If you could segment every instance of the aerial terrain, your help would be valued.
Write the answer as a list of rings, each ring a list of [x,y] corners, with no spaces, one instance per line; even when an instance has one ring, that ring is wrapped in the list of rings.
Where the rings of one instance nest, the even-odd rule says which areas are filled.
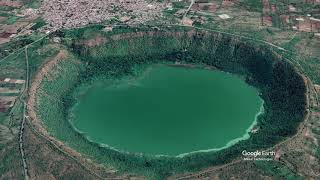
[[[291,179],[320,179],[320,0],[0,0],[0,180],[23,179],[27,180],[84,179],[222,179]]]

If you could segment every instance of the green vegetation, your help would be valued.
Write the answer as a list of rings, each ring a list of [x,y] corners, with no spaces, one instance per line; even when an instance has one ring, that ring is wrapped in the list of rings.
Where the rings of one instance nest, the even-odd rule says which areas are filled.
[[[1,12],[0,10],[0,16],[5,17],[9,17],[11,15],[5,12]]]
[[[256,161],[255,164],[261,169],[265,172],[271,175],[273,178],[277,179],[294,180],[302,180],[303,178],[298,175],[294,174],[291,170],[279,163],[275,161]]]
[[[319,158],[320,158],[320,150],[319,146],[316,150],[316,157]]]
[[[9,25],[15,24],[16,22],[16,21],[20,18],[14,15],[12,15],[8,17],[9,18],[5,20],[5,23]]]
[[[306,88],[302,78],[293,66],[280,57],[276,57],[271,50],[264,46],[255,44],[255,49],[252,43],[233,39],[225,35],[200,31],[194,33],[181,29],[169,29],[165,31],[153,31],[145,32],[142,28],[139,34],[132,29],[120,28],[111,33],[100,32],[101,26],[64,32],[57,32],[74,56],[68,60],[60,62],[59,67],[55,68],[41,85],[41,89],[46,91],[38,94],[39,101],[37,110],[38,114],[50,133],[81,153],[100,163],[113,165],[121,171],[142,173],[150,177],[160,179],[178,172],[193,171],[208,166],[226,163],[239,156],[244,148],[249,151],[269,147],[295,133],[299,124],[304,119],[306,102],[305,95]],[[121,153],[87,141],[83,135],[76,133],[68,122],[68,110],[75,102],[72,94],[75,89],[82,84],[89,84],[96,78],[116,79],[128,75],[134,75],[134,67],[147,64],[162,63],[173,63],[177,61],[181,62],[213,66],[223,71],[234,73],[244,77],[248,83],[260,89],[261,95],[265,102],[264,107],[265,113],[258,118],[259,133],[254,134],[247,140],[242,141],[227,149],[215,152],[191,154],[182,158],[145,156]],[[80,42],[82,38],[96,35],[99,30],[99,35],[105,37],[108,43],[89,48]],[[132,32],[132,34],[117,36],[118,32]]]
[[[16,9],[14,7],[8,6],[0,6],[0,11],[10,11]]]
[[[21,52],[23,52],[24,51],[20,49],[23,47],[24,47],[29,44],[33,42],[31,39],[27,38],[23,39],[18,39],[14,40],[9,43],[7,43],[0,45],[0,59],[2,59],[7,56],[12,55],[12,57],[16,57]],[[16,51],[20,50],[21,51],[17,52]],[[12,54],[14,52],[16,53]]]
[[[40,67],[41,69],[41,65],[50,57],[53,57],[58,53],[59,49],[59,47],[57,46],[47,45],[45,40],[43,41],[41,41],[29,48],[28,49],[29,66],[29,70],[31,75],[31,78]],[[37,52],[38,53],[33,53],[33,52]]]
[[[262,5],[262,1],[252,0],[240,0],[239,2],[241,6],[244,6],[245,8],[250,10],[251,11],[256,11],[260,12],[261,11],[263,6]]]
[[[33,8],[34,9],[39,8],[41,4],[41,0],[22,0],[22,2],[25,6],[25,7],[29,8]]]
[[[20,79],[24,77],[25,73],[24,69],[25,69],[24,55],[23,51],[21,51],[7,57],[5,60],[0,62],[1,69],[0,73],[0,77],[7,77]],[[1,54],[1,50],[0,52]]]
[[[20,159],[20,155],[18,147],[14,148],[13,149],[12,144],[8,145],[8,143],[7,146],[9,146],[9,150],[3,153],[0,154],[2,155],[0,158],[1,161],[0,166],[0,174],[2,175],[5,173],[10,171],[13,172],[18,173],[16,174],[19,175],[14,178],[23,179],[23,178],[24,177],[17,172],[21,172],[18,167],[22,166],[21,165],[18,161]],[[3,151],[6,147],[1,144],[0,145],[0,150]],[[14,139],[14,141],[17,141],[17,139]]]
[[[189,6],[190,4],[190,3],[182,1],[174,1],[176,2],[172,2],[173,8],[182,9]]]
[[[301,65],[304,69],[306,74],[308,74],[308,76],[315,82],[313,83],[320,84],[320,78],[319,63],[319,59],[313,58],[311,59],[310,59],[303,61],[300,62]]]
[[[0,111],[0,121],[1,125],[6,118],[6,114],[5,113],[1,113]]]
[[[36,24],[31,27],[32,30],[36,30],[40,28],[45,25],[46,25],[46,23],[43,19],[39,17],[40,18],[38,18],[33,22],[36,23]]]

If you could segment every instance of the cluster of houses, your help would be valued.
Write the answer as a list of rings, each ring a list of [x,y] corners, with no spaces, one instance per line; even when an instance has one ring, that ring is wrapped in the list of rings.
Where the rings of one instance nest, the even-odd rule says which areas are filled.
[[[297,17],[295,18],[296,24],[293,26],[291,27],[295,30],[309,32],[315,32],[320,33],[320,19],[308,16],[306,17],[301,16],[303,17]]]
[[[288,4],[285,12],[278,12],[279,10],[276,4],[270,3],[269,0],[263,0],[263,10],[262,21],[262,25],[269,26],[273,26],[273,24],[278,13],[279,15],[279,19],[282,26],[288,28],[299,31],[320,33],[320,19],[314,17],[310,14],[301,15],[301,13],[297,7],[293,4]],[[320,0],[307,0],[303,3],[320,4]]]
[[[320,36],[320,18],[314,17],[310,14],[301,15],[301,10],[293,4],[288,3],[285,7],[284,13],[279,10],[283,11],[283,8],[277,7],[277,3],[273,3],[269,0],[261,0],[263,6],[261,20],[261,24],[264,26],[278,26],[282,28],[287,28],[299,31],[309,32],[313,32]],[[204,13],[216,13],[217,9],[224,7],[232,6],[239,3],[237,0],[223,0],[221,3],[217,1],[205,0],[195,0],[190,9],[191,12]],[[185,25],[191,26],[197,22],[203,23],[206,20],[201,16],[195,16],[191,18],[184,17],[181,22]],[[218,17],[223,20],[232,18],[229,14],[217,14]],[[306,0],[302,3],[316,4],[320,4],[320,0]],[[181,17],[186,11],[186,9],[182,9],[177,11],[175,15]],[[191,2],[191,0],[180,0],[178,1]]]
[[[20,91],[17,87],[18,87],[24,84],[25,82],[25,80],[16,79],[6,78],[0,78],[0,113],[4,113],[8,112],[13,105],[14,105]]]
[[[190,9],[191,12],[204,13],[204,14],[209,13],[214,13],[216,12],[218,8],[223,7],[233,6],[234,5],[236,0],[224,0],[220,3],[219,1],[219,3],[215,1],[205,0],[195,0]],[[205,19],[203,16],[194,16],[191,20],[191,18],[184,17],[182,20],[182,24],[189,26],[191,26],[195,23],[200,23],[200,24],[204,23]],[[227,14],[219,14],[218,17],[223,20],[232,18],[231,17],[231,16]],[[182,16],[185,12],[186,10],[184,9],[180,9],[182,10],[177,11],[175,15],[178,16]],[[192,2],[189,0],[184,0],[184,1],[188,2]]]
[[[207,0],[196,0],[194,4],[192,5],[191,9],[195,11],[199,11],[203,10],[214,13],[217,9],[220,4],[218,5],[217,6],[216,2]],[[234,4],[236,0],[223,0],[221,3],[222,8],[223,7],[230,6],[234,5]]]

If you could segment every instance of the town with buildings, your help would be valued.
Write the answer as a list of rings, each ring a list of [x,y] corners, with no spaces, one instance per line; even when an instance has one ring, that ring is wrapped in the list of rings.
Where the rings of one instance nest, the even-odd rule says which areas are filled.
[[[3,8],[0,9],[0,44],[4,43],[17,36],[31,35],[33,31],[38,31],[42,29],[50,30],[54,30],[62,28],[74,28],[96,23],[115,23],[132,25],[137,24],[161,24],[180,23],[189,26],[193,26],[197,24],[213,24],[221,22],[230,23],[242,16],[251,16],[249,15],[242,15],[242,12],[238,13],[238,7],[242,5],[241,0],[179,0],[156,2],[158,1],[136,0],[114,0],[110,1],[90,0],[44,0],[39,4],[17,10],[23,6],[23,2],[12,0],[1,0],[0,4]],[[260,25],[296,31],[308,32],[312,32],[319,37],[320,27],[320,14],[319,9],[315,8],[306,7],[307,11],[303,9],[305,5],[301,5],[296,3],[287,3],[280,1],[263,0],[261,9],[257,9],[257,15],[260,16]],[[320,0],[305,0],[305,4],[315,5],[320,4]],[[46,23],[45,27],[38,28],[38,26],[45,24],[39,19],[40,15]],[[166,19],[174,19],[169,21]]]

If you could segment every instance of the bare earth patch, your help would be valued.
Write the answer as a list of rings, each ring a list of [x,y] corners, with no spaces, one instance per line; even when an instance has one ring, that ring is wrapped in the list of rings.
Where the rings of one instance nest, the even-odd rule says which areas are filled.
[[[19,8],[23,5],[18,1],[16,1],[12,0],[14,1],[8,0],[0,0],[0,6],[7,6],[12,7]]]
[[[92,39],[82,40],[78,42],[77,43],[77,44],[82,45],[83,45],[88,48],[93,47],[106,43],[107,41],[105,37],[98,35],[96,37]]]

